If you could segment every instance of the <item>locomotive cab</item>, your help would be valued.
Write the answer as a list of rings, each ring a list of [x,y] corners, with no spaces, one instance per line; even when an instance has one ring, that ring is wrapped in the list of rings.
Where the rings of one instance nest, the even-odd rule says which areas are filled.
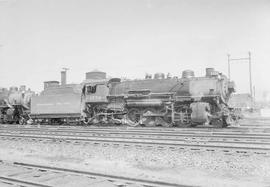
[[[109,89],[107,85],[106,73],[105,72],[97,71],[86,72],[86,78],[85,80],[82,84],[82,96],[83,102],[88,103],[107,103],[107,97],[109,93]]]
[[[88,83],[83,86],[82,93],[84,96],[84,101],[87,103],[107,103],[107,97],[109,93],[109,89],[106,84],[106,82],[94,82],[92,83]]]
[[[113,108],[115,108],[115,98],[109,97],[110,95],[110,88],[114,86],[121,81],[119,80],[121,79],[112,79],[110,80],[106,79],[106,73],[104,72],[97,71],[94,71],[86,73],[86,79],[83,84],[82,91],[82,118],[84,123],[92,123],[96,124],[101,123],[107,123],[110,121],[114,120],[115,115],[115,111],[112,111]],[[113,106],[111,105],[114,104]]]

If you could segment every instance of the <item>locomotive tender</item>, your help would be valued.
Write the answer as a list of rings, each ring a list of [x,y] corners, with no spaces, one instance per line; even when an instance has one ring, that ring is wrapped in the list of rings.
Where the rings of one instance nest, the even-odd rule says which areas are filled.
[[[219,127],[225,127],[232,124],[234,120],[232,111],[227,104],[231,94],[236,90],[233,82],[229,81],[227,77],[211,68],[207,68],[205,77],[195,77],[193,71],[189,70],[183,71],[181,78],[166,76],[161,73],[155,74],[153,79],[149,74],[143,80],[128,80],[122,81],[118,78],[107,79],[105,72],[95,71],[86,73],[86,79],[80,84],[66,84],[66,71],[61,72],[62,84],[60,85],[58,81],[49,81],[44,83],[44,91],[38,96],[32,97],[31,108],[31,117],[35,122],[60,123],[106,124],[123,124],[133,126],[141,125],[148,126],[195,126],[201,124],[207,124]]]

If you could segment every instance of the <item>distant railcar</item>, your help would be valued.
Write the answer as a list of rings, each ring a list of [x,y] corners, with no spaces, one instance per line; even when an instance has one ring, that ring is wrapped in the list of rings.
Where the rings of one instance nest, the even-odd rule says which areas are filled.
[[[19,123],[23,124],[24,123],[31,118],[29,117],[30,109],[31,98],[35,93],[29,89],[27,90],[26,91],[26,86],[22,86],[18,89],[17,87],[12,87],[8,90],[9,89],[1,89],[0,94],[0,108],[1,114],[0,112],[1,118],[1,123]]]
[[[4,88],[0,88],[0,123],[5,123],[6,121],[6,112],[8,108],[9,110],[8,101],[8,97],[9,93],[8,89]]]

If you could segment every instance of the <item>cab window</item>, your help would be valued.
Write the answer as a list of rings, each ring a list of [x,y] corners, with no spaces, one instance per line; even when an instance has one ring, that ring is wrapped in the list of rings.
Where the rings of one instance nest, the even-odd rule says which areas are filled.
[[[91,94],[96,93],[96,87],[98,86],[94,85],[96,86],[87,86],[87,94]]]

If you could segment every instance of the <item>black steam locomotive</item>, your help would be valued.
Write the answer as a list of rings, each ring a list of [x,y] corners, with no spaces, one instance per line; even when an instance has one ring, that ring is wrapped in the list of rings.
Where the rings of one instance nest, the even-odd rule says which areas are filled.
[[[94,71],[86,73],[86,80],[80,84],[66,84],[65,78],[66,76],[65,71],[62,72],[62,84],[60,85],[58,81],[48,81],[44,83],[44,91],[38,96],[32,97],[31,104],[31,110],[30,117],[37,123],[82,123],[87,125],[96,124],[123,124],[133,126],[185,126],[210,125],[218,127],[225,127],[234,123],[236,119],[231,108],[227,104],[231,94],[236,90],[233,82],[229,81],[227,77],[211,68],[207,68],[205,77],[195,77],[193,71],[189,70],[183,71],[181,78],[166,76],[162,73],[156,73],[152,79],[152,75],[146,75],[145,79],[139,80],[126,80],[122,81],[118,78],[106,79],[106,72]]]

